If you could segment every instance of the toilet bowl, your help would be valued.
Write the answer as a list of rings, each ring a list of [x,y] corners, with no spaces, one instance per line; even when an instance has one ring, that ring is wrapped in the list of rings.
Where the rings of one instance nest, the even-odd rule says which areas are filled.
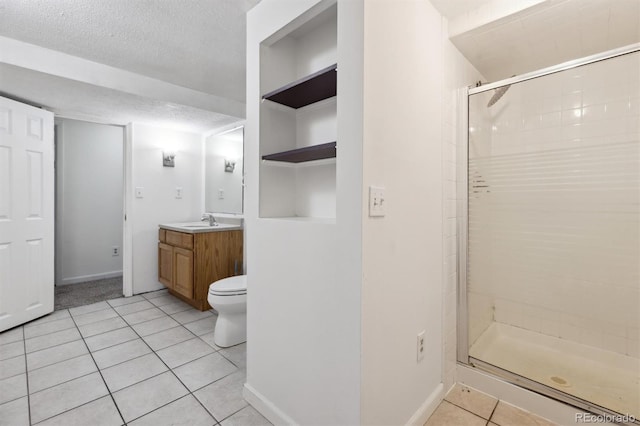
[[[216,281],[210,285],[207,299],[211,307],[218,312],[218,316],[214,333],[214,342],[217,346],[224,347],[228,347],[242,343],[246,341],[246,302],[247,298],[246,275],[239,275]]]

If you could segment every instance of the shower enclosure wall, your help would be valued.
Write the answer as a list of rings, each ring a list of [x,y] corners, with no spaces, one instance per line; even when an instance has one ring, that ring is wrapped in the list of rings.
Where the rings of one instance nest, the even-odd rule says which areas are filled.
[[[459,247],[459,290],[460,300],[459,361],[490,371],[506,379],[577,406],[599,412],[631,415],[622,422],[640,418],[640,49],[637,45],[468,91],[468,139],[464,155],[468,173],[459,194],[462,201]]]

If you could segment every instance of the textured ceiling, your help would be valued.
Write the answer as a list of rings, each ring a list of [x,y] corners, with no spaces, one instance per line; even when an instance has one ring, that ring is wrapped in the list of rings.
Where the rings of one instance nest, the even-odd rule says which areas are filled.
[[[525,7],[519,12],[504,16],[498,16],[492,21],[452,36],[451,40],[469,61],[490,81],[494,81],[517,75],[635,43],[640,42],[640,0],[548,0],[530,7]],[[431,0],[442,13],[447,12],[451,21],[465,19],[463,6],[485,8],[498,4],[495,0]],[[519,0],[524,6],[528,2]]]
[[[0,35],[59,51],[218,96],[243,102],[245,98],[245,30],[246,14],[259,0],[19,0],[0,0]]]
[[[38,106],[42,106],[60,116],[84,120],[124,125],[130,122],[142,123],[180,130],[201,133],[226,126],[238,121],[236,118],[174,103],[165,102],[92,85],[10,65],[0,63],[0,74],[2,81],[0,88],[0,96],[6,96]],[[11,92],[6,92],[8,87]]]

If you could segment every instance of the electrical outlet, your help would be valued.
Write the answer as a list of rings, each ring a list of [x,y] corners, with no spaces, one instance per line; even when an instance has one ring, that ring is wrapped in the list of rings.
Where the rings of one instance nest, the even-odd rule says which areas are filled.
[[[218,188],[218,199],[224,199],[225,192],[224,189],[220,188],[219,190]]]
[[[135,197],[140,199],[143,198],[144,198],[144,188],[142,187],[136,187],[135,190]]]
[[[181,187],[176,187],[175,190],[175,198],[177,199],[181,199],[182,197],[183,192],[183,188]]]
[[[112,249],[112,256],[114,257],[119,256],[120,252],[120,250],[119,246],[113,246]]]
[[[424,330],[418,334],[417,337],[417,362],[421,362],[424,358],[425,346],[425,337],[426,331]]]
[[[369,217],[376,217],[385,216],[386,212],[385,195],[385,188],[381,187],[369,186]]]

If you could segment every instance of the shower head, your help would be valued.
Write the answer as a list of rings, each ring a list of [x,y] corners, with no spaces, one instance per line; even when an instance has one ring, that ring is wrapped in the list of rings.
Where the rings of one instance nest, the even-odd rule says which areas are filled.
[[[506,85],[495,89],[494,94],[487,104],[487,107],[490,107],[496,103],[507,91],[510,87],[512,85]]]

